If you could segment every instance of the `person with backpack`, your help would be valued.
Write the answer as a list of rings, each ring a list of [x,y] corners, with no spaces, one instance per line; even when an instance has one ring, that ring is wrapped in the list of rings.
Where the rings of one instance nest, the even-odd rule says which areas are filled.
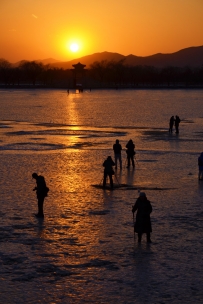
[[[117,139],[115,144],[113,146],[114,153],[115,159],[115,169],[117,169],[117,163],[119,159],[120,169],[122,169],[122,165],[121,152],[122,148],[121,144],[120,144],[118,139]]]
[[[134,205],[132,208],[133,217],[134,219],[134,212],[137,211],[136,216],[136,220],[134,224],[134,232],[138,233],[138,242],[140,243],[142,238],[142,234],[145,233],[146,233],[147,237],[147,242],[150,243],[151,243],[150,233],[152,232],[151,222],[150,215],[152,211],[152,207],[150,202],[147,198],[145,193],[144,192],[140,192],[139,196]]]
[[[112,176],[114,175],[114,171],[112,167],[116,165],[115,164],[112,159],[111,156],[108,156],[106,160],[105,160],[103,164],[104,170],[103,184],[103,188],[105,188],[106,184],[106,179],[108,175],[110,180],[110,185],[113,190],[113,180]]]
[[[38,214],[37,212],[36,217],[40,217],[42,218],[44,217],[43,206],[44,200],[48,193],[49,189],[46,185],[46,184],[45,180],[43,176],[36,174],[38,173],[33,173],[32,176],[32,178],[36,180],[36,187],[32,190],[35,191],[36,191],[38,203]]]
[[[127,155],[127,159],[128,163],[127,164],[127,168],[131,167],[130,166],[130,162],[132,162],[133,169],[135,167],[134,158],[135,153],[136,155],[135,149],[135,145],[132,140],[131,138],[126,145],[127,150],[126,151]]]

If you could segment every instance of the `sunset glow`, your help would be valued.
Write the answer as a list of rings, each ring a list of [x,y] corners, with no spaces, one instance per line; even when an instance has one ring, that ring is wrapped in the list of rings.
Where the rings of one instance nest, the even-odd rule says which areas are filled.
[[[77,43],[72,43],[70,46],[70,50],[73,52],[77,52],[79,49],[79,47]]]
[[[127,2],[112,0],[111,2],[104,0],[102,3],[89,1],[85,3],[80,0],[70,3],[64,0],[52,1],[44,0],[43,2],[31,0],[27,1],[21,0],[3,1],[0,5],[1,12],[0,45],[0,58],[4,58],[11,62],[16,62],[20,60],[34,60],[52,58],[59,60],[69,60],[96,53],[105,51],[118,53],[126,56],[130,54],[138,56],[146,56],[158,53],[172,53],[191,46],[199,46],[203,45],[202,31],[203,25],[203,6],[201,1],[197,0],[184,0],[184,6],[182,1],[155,1],[151,0],[141,1],[128,0]]]

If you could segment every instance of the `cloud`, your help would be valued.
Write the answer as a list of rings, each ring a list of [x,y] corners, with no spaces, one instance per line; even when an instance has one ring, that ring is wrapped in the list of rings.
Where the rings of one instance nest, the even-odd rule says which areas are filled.
[[[32,14],[33,17],[37,19],[38,17],[36,15]]]

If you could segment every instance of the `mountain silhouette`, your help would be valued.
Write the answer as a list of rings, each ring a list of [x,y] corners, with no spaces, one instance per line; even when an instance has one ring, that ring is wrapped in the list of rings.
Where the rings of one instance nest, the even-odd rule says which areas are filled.
[[[104,61],[116,61],[124,60],[124,65],[135,66],[139,65],[146,66],[152,66],[160,68],[171,66],[182,67],[188,66],[189,67],[199,67],[203,66],[203,46],[199,46],[195,47],[191,47],[183,49],[173,53],[166,54],[160,53],[149,56],[141,57],[143,56],[136,56],[132,54],[125,56],[121,54],[117,53],[107,52],[96,53],[78,58],[73,60],[64,62],[56,60],[52,58],[41,60],[36,60],[37,62],[41,62],[44,64],[48,64],[52,67],[66,69],[73,69],[72,65],[79,62],[86,65],[86,68],[90,68],[90,65],[97,61],[99,62]]]

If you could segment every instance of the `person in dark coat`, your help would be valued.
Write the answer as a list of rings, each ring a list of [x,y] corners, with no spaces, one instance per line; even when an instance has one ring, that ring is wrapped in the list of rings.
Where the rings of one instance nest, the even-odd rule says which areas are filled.
[[[169,123],[169,133],[172,133],[173,132],[174,120],[175,122],[174,116],[171,116]]]
[[[179,125],[181,120],[180,120],[179,116],[176,115],[175,122],[176,134],[179,134]]]
[[[132,209],[133,215],[133,219],[134,217],[134,212],[137,211],[136,216],[136,220],[134,224],[134,232],[138,233],[138,242],[141,242],[143,232],[144,233],[146,233],[147,237],[147,242],[150,243],[151,243],[150,234],[152,231],[150,215],[152,211],[152,207],[150,202],[147,198],[145,193],[144,192],[140,192],[139,198],[136,201]]]
[[[127,151],[126,149],[127,157],[127,162],[128,160],[127,168],[131,167],[130,166],[130,160],[132,163],[133,169],[135,166],[134,160],[135,150],[135,146],[131,138],[126,145]]]
[[[106,180],[107,176],[109,176],[111,188],[113,188],[113,179],[112,177],[114,174],[113,166],[115,166],[115,164],[111,157],[112,156],[108,156],[106,160],[105,160],[103,164],[104,170],[103,184],[103,188],[105,188],[106,184]]]
[[[198,158],[199,173],[198,176],[199,180],[203,179],[203,151]]]
[[[122,165],[121,152],[122,148],[121,144],[120,144],[118,139],[117,139],[115,144],[113,146],[114,153],[115,159],[115,169],[117,169],[117,163],[119,159],[120,169],[122,169]]]
[[[32,176],[32,178],[36,180],[36,182],[37,186],[32,190],[35,191],[36,191],[38,203],[38,213],[35,215],[38,217],[44,217],[43,209],[43,205],[45,197],[46,197],[49,190],[49,189],[46,185],[46,184],[45,180],[43,176],[36,174],[38,173],[33,173]]]

